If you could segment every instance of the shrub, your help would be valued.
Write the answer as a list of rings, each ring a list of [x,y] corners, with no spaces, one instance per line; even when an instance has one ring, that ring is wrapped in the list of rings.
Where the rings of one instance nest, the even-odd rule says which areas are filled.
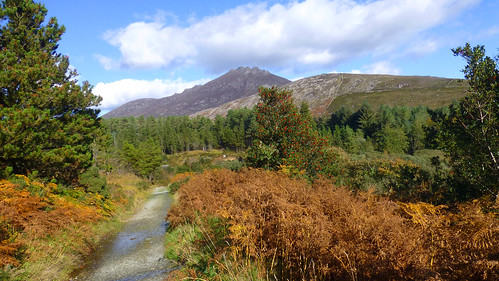
[[[99,175],[99,170],[97,166],[92,166],[92,167],[88,169],[88,170],[81,174],[79,182],[84,186],[86,187],[86,191],[100,194],[103,196],[108,197],[110,194],[109,188],[107,185],[106,180]]]

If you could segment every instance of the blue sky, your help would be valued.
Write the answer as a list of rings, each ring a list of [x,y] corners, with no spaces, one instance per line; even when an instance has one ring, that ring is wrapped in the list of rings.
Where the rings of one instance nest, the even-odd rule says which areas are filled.
[[[59,46],[59,52],[69,55],[72,66],[78,70],[81,80],[87,80],[94,86],[94,93],[104,97],[100,108],[106,111],[137,98],[170,96],[198,84],[202,84],[240,66],[256,66],[292,80],[318,74],[335,72],[435,76],[461,79],[464,61],[452,55],[450,49],[469,42],[473,45],[484,44],[491,57],[499,53],[499,2],[495,0],[372,0],[238,1],[220,0],[214,1],[176,0],[41,0],[50,15],[67,27]]]

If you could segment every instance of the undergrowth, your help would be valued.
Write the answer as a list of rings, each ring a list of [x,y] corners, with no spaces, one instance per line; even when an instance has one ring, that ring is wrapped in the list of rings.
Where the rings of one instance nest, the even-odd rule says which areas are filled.
[[[167,257],[185,267],[171,275],[170,279],[251,280],[499,280],[499,225],[497,215],[492,212],[484,212],[479,201],[458,204],[451,209],[444,205],[399,202],[364,191],[353,192],[324,180],[318,180],[313,183],[298,179],[292,179],[281,173],[250,169],[238,173],[226,170],[215,170],[192,176],[190,180],[180,186],[176,196],[177,201],[167,215],[171,225],[167,240]]]
[[[32,176],[16,175],[7,180],[0,180],[0,280],[66,280],[69,273],[81,264],[83,258],[89,254],[103,236],[119,226],[116,218],[128,210],[132,210],[138,198],[142,197],[145,192],[140,186],[142,182],[138,177],[126,175],[108,175],[107,184],[100,183],[99,190],[105,185],[106,196],[99,193],[89,192],[87,187],[68,188],[54,183],[45,183]]]

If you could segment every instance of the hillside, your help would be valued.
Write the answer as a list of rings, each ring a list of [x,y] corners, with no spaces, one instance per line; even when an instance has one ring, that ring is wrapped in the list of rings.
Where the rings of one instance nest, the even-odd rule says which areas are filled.
[[[465,94],[466,82],[458,79],[453,79],[423,76],[368,75],[364,74],[323,74],[298,80],[282,86],[293,91],[293,97],[298,104],[304,101],[308,102],[311,111],[314,116],[320,116],[329,115],[333,111],[343,105],[358,108],[366,100],[375,107],[382,104],[415,106],[424,105],[434,108],[450,104],[453,99],[461,98]],[[251,107],[257,103],[259,95],[255,94],[250,96],[226,103],[220,106],[201,111],[194,114],[213,118],[218,114],[225,115],[228,110],[244,107]]]
[[[190,115],[209,108],[213,108],[234,100],[247,97],[257,92],[258,87],[268,85],[266,86],[276,85],[280,86],[291,82],[286,79],[272,74],[267,71],[256,68],[240,67],[229,72],[203,85],[199,85],[172,96],[156,99],[151,98],[134,100],[115,109],[104,115],[104,118],[114,117],[137,116],[149,116]]]

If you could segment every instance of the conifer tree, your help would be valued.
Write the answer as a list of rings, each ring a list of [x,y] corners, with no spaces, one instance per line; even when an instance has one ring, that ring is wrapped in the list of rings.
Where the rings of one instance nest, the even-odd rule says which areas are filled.
[[[147,142],[143,142],[139,143],[137,147],[127,142],[123,143],[123,155],[126,160],[130,163],[133,168],[137,173],[139,175],[152,181],[153,174],[159,167],[162,161],[162,155],[161,148],[155,143],[153,139],[149,139]]]
[[[100,98],[92,94],[92,87],[86,82],[79,84],[77,80],[77,72],[70,67],[69,58],[57,52],[58,43],[65,30],[64,26],[60,26],[55,18],[51,18],[46,21],[47,10],[42,4],[29,0],[2,0],[0,4],[0,169],[10,166],[18,173],[28,173],[37,170],[41,176],[56,178],[69,183],[76,181],[79,174],[92,164],[92,156],[90,147],[100,126],[98,116],[99,110],[92,108],[100,103]]]
[[[376,113],[374,110],[367,101],[364,101],[360,109],[359,110],[359,119],[358,123],[359,128],[363,131],[366,137],[372,137],[376,131],[377,130],[376,123]]]

